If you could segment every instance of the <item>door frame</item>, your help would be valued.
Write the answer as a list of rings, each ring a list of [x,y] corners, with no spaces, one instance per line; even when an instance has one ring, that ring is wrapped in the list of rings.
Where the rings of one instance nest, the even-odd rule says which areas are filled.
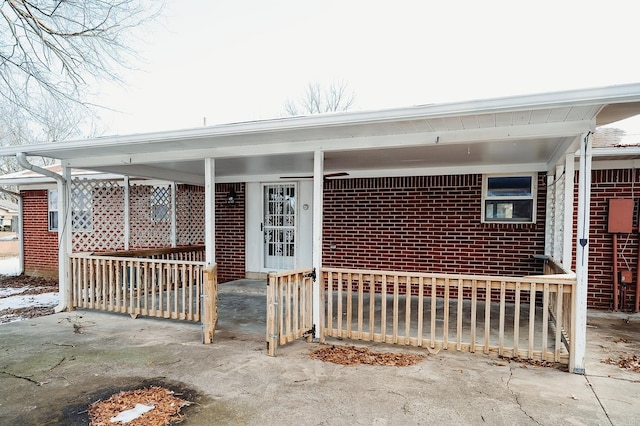
[[[245,234],[246,238],[245,251],[245,270],[247,278],[266,278],[266,274],[274,270],[264,268],[264,235],[261,229],[263,204],[263,184],[277,184],[296,183],[298,188],[297,211],[297,225],[296,268],[312,267],[312,217],[313,211],[312,182],[308,180],[265,180],[261,181],[247,182],[246,187],[247,195],[245,207],[246,211]]]

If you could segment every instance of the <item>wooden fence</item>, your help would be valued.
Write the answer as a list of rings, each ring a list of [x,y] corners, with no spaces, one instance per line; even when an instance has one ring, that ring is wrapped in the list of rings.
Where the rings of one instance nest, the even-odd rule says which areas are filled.
[[[277,273],[268,274],[267,299],[267,354],[274,357],[277,346],[285,344],[304,336],[313,338],[312,323],[312,288],[313,282],[311,269],[304,269]]]
[[[193,321],[201,321],[201,298],[205,281],[205,266],[204,262],[113,256],[102,254],[77,253],[70,256],[71,268],[71,299],[73,307],[127,313],[134,317],[138,315]],[[207,274],[209,291],[217,292],[215,268]],[[214,294],[209,302],[216,303],[218,294]]]
[[[321,317],[320,338],[332,337],[425,347],[433,351],[444,349],[473,352],[496,353],[501,356],[569,363],[568,348],[562,335],[570,335],[571,323],[570,301],[574,292],[575,278],[550,276],[506,277],[396,272],[323,268],[324,291],[320,291]]]

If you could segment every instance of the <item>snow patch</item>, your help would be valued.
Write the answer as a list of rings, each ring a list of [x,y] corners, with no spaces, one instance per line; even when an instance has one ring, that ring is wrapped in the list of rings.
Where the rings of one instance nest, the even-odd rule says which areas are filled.
[[[148,405],[140,404],[138,403],[133,409],[127,410],[121,412],[116,416],[111,418],[110,421],[112,423],[120,422],[127,423],[140,417],[145,413],[150,411],[155,407]]]
[[[59,295],[56,291],[55,293],[45,293],[33,295],[20,295],[5,297],[0,299],[0,311],[7,309],[16,309],[28,307],[46,307],[59,305]]]
[[[0,258],[0,275],[4,275],[13,276],[19,275],[21,271],[20,272],[19,257],[10,257],[8,258]]]
[[[10,296],[14,294],[18,294],[23,292],[29,289],[30,287],[13,288],[9,287],[10,288],[0,288],[0,298],[2,298]]]

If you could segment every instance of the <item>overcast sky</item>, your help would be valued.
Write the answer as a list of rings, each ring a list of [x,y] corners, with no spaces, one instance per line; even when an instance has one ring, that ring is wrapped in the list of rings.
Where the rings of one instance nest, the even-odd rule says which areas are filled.
[[[122,113],[101,112],[110,135],[196,127],[201,126],[205,116],[208,124],[214,124],[280,117],[286,98],[298,99],[308,82],[345,81],[356,96],[353,110],[365,110],[603,86],[640,81],[640,60],[638,52],[637,12],[631,1],[610,0],[606,2],[562,0],[526,2],[508,1],[397,1],[307,0],[254,1],[166,0],[167,6],[160,22],[143,36],[148,39],[139,52],[146,62],[140,65],[141,70],[126,74],[127,88],[103,85],[97,102]],[[631,133],[640,133],[639,119],[623,127]]]

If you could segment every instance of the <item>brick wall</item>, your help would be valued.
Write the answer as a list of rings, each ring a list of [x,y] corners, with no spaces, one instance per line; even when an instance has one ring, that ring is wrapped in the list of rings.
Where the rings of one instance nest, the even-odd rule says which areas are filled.
[[[328,267],[385,269],[405,271],[482,274],[517,276],[540,273],[542,266],[540,262],[532,259],[532,255],[544,253],[545,199],[544,175],[540,174],[538,180],[537,219],[536,224],[481,224],[481,199],[482,175],[431,176],[415,177],[330,180],[325,185],[324,205],[323,264]]]
[[[640,170],[621,169],[617,170],[592,170],[591,213],[589,244],[589,285],[587,299],[588,308],[605,309],[613,309],[613,249],[612,234],[608,233],[608,200],[612,198],[639,198],[640,186],[633,182],[640,182]],[[638,202],[634,202],[634,232],[630,234],[618,234],[618,259],[617,264],[619,269],[632,269],[633,284],[627,288],[625,300],[620,303],[620,310],[627,310],[632,309],[634,304],[638,249]],[[578,172],[575,173],[574,205],[577,211]],[[577,216],[574,216],[574,236],[573,247],[575,247],[575,239],[577,224]],[[575,258],[573,262],[575,267]]]
[[[23,229],[25,274],[33,276],[44,276],[57,278],[58,270],[58,232],[48,232],[48,190],[27,190],[20,192],[23,198],[24,225]]]
[[[234,184],[216,184],[216,218],[215,222],[216,242],[216,261],[218,265],[218,279],[220,283],[245,278],[245,183],[236,183]],[[227,204],[227,195],[232,188],[236,191],[235,204]]]

